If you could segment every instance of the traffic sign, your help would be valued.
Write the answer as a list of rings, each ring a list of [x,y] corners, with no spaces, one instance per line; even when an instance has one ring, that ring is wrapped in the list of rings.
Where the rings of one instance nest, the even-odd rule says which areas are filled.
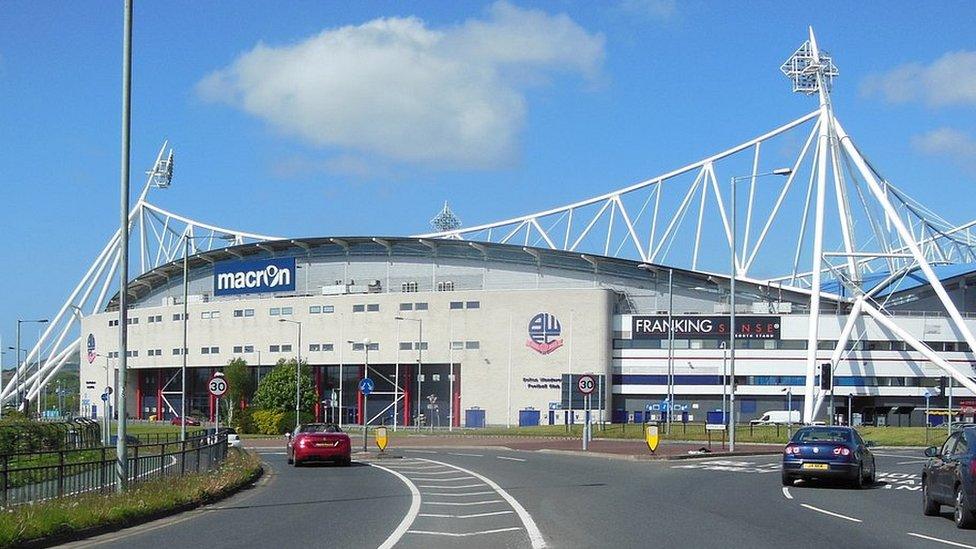
[[[110,387],[106,387],[105,392],[107,395],[111,395],[113,392],[113,391],[112,387],[108,386]]]
[[[107,402],[109,399],[109,395],[105,393],[103,393],[100,398],[103,402]]]
[[[226,392],[228,388],[228,385],[226,381],[223,377],[216,377],[211,378],[209,382],[208,387],[210,394],[218,398],[222,397]]]
[[[365,378],[360,381],[358,386],[360,391],[365,395],[369,395],[373,391],[374,387],[374,383],[372,379],[368,378]]]
[[[594,391],[596,387],[596,383],[592,375],[581,375],[577,381],[577,386],[579,391],[584,395],[590,395]]]

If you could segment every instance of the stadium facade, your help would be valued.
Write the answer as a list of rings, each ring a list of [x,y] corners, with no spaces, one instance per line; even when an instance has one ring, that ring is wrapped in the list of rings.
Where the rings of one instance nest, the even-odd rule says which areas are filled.
[[[727,277],[625,260],[532,247],[416,238],[347,237],[272,241],[213,250],[188,257],[188,408],[196,416],[213,417],[213,404],[205,385],[210,376],[234,358],[245,358],[257,379],[279,360],[299,357],[297,321],[302,325],[300,357],[312,367],[317,395],[316,417],[361,423],[363,400],[356,384],[367,375],[377,383],[366,409],[370,422],[407,425],[425,424],[463,426],[580,422],[583,401],[574,387],[579,374],[595,374],[599,385],[592,405],[607,420],[661,419],[661,409],[673,408],[675,420],[704,421],[706,411],[723,409],[729,388],[728,355],[729,286]],[[802,409],[810,299],[807,293],[740,281],[737,287],[736,411],[743,422],[770,410]],[[835,368],[835,411],[840,422],[850,415],[868,423],[920,424],[928,393],[930,407],[946,407],[945,374],[885,327],[865,317],[862,336]],[[131,282],[129,417],[167,419],[179,415],[183,293],[182,260],[149,271]],[[974,357],[943,314],[933,313],[932,290],[921,281],[912,279],[887,298],[898,325],[951,360],[971,371]],[[114,299],[106,310],[81,320],[91,351],[106,358],[82,363],[82,414],[98,416],[106,373],[117,361],[117,316]],[[819,361],[828,363],[851,304],[825,298],[821,301]],[[954,266],[940,269],[952,297],[961,311],[976,312],[976,269]],[[956,386],[955,398],[971,402],[972,392]],[[667,406],[669,370],[673,376],[674,405]]]

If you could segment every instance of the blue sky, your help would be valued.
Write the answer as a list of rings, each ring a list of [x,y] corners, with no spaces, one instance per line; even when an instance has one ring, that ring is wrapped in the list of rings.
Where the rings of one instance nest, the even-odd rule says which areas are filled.
[[[813,11],[808,2],[670,2],[666,0],[624,0],[620,2],[139,2],[135,9],[132,149],[133,187],[138,187],[164,138],[178,151],[174,187],[153,196],[158,205],[219,225],[284,236],[421,233],[445,199],[468,226],[566,203],[644,179],[737,143],[814,109],[813,99],[792,94],[778,67],[805,38],[810,24],[842,72],[833,94],[836,113],[870,158],[894,182],[954,222],[975,218],[969,198],[976,179],[976,9],[971,2],[911,3],[824,2]],[[0,24],[0,199],[5,265],[0,274],[0,330],[6,347],[13,340],[15,318],[52,316],[118,223],[121,2],[47,3],[5,1]],[[306,79],[305,63],[325,65]]]

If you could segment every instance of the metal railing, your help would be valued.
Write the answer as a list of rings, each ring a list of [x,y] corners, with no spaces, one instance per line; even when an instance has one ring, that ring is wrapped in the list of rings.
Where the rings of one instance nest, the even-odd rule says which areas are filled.
[[[0,508],[68,496],[89,493],[107,493],[115,490],[117,458],[114,446],[43,452],[17,453],[0,455]],[[226,433],[210,434],[201,431],[200,435],[181,442],[177,440],[157,443],[132,445],[126,458],[129,484],[169,476],[179,476],[210,471],[223,462],[228,450]]]

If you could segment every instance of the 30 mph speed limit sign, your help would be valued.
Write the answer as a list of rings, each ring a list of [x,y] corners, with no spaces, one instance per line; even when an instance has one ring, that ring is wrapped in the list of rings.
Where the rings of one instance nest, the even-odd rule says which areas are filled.
[[[209,382],[208,387],[210,394],[217,398],[221,397],[227,392],[228,386],[226,380],[221,377],[213,377]]]
[[[583,375],[578,378],[577,384],[578,390],[584,395],[589,395],[594,392],[596,386],[596,382],[593,376],[587,375]]]

